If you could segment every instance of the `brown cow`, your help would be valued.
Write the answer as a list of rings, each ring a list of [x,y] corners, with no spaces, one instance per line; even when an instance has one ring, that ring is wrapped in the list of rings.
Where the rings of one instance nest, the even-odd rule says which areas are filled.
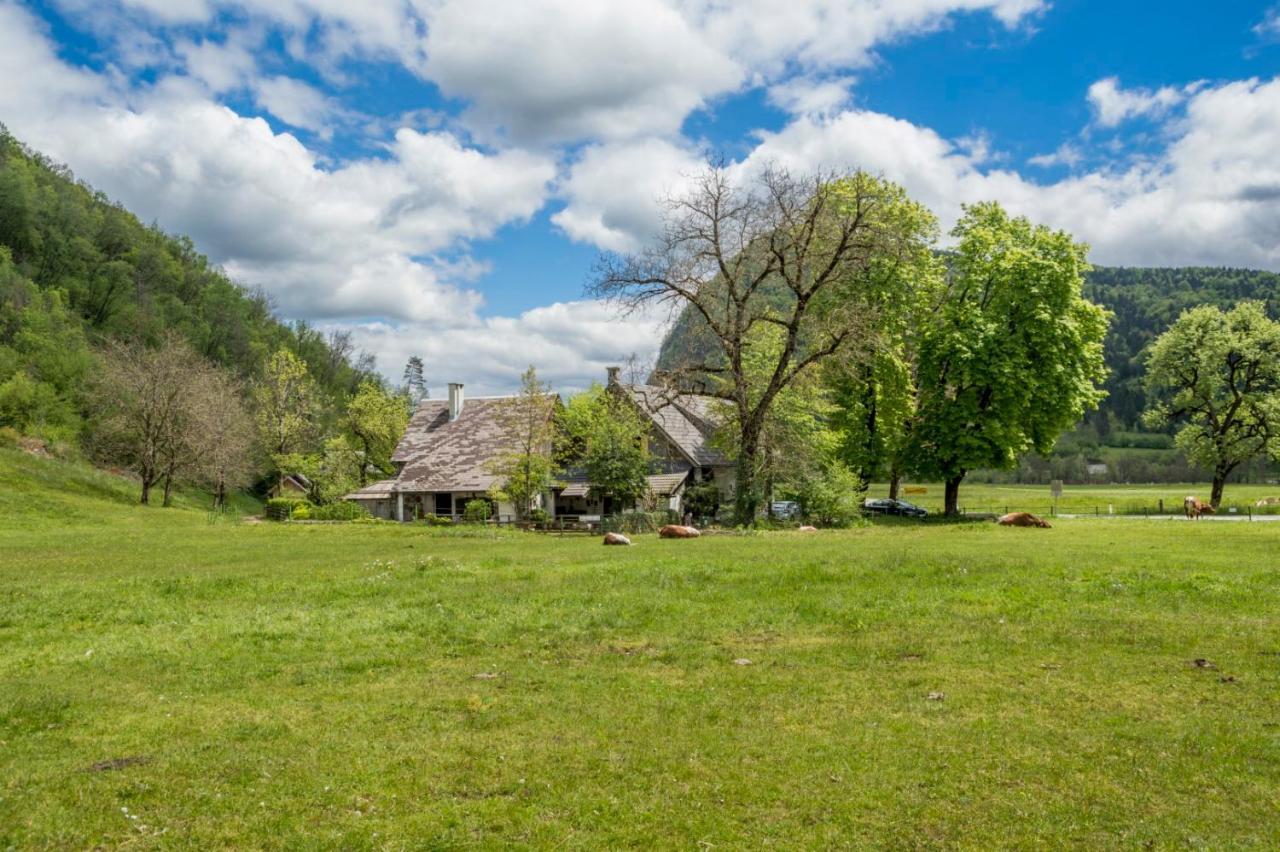
[[[1187,518],[1191,520],[1198,520],[1203,515],[1216,513],[1211,504],[1204,502],[1193,496],[1187,496],[1184,500],[1184,512]]]
[[[1025,527],[1032,527],[1051,528],[1051,524],[1044,520],[1028,512],[1013,512],[1000,517],[997,521],[998,525]]]
[[[604,535],[603,544],[607,546],[611,545],[616,546],[628,546],[632,544],[629,538],[621,533],[613,532],[609,532]]]
[[[700,536],[699,530],[690,526],[674,525],[665,525],[659,531],[660,538],[695,538]]]

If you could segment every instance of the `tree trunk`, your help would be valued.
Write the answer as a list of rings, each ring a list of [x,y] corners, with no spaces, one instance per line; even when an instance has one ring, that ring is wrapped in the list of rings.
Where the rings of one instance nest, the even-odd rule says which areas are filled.
[[[1218,468],[1213,477],[1210,504],[1216,512],[1220,505],[1224,489],[1226,479],[1230,471],[1224,471]]]
[[[166,474],[164,479],[163,498],[162,506],[166,508],[171,507],[172,502],[173,482],[172,474]]]
[[[214,490],[214,509],[219,510],[224,509],[226,502],[226,490],[225,481],[220,477]]]
[[[150,490],[152,485],[152,481],[148,475],[144,474],[141,483],[141,489],[140,504],[145,505],[149,505]]]
[[[736,463],[735,504],[735,521],[739,526],[754,527],[758,503],[755,480],[755,465],[758,438],[744,435]]]
[[[945,483],[944,513],[948,516],[959,516],[958,500],[959,488],[964,476],[963,472],[955,477],[947,479]]]
[[[901,472],[895,468],[891,473],[889,485],[889,499],[898,499],[901,479]]]

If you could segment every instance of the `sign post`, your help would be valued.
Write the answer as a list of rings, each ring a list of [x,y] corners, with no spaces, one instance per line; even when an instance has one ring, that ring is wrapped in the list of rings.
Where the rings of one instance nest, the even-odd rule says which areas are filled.
[[[1063,481],[1059,479],[1053,479],[1050,484],[1050,490],[1053,501],[1053,513],[1055,517],[1057,516],[1058,502],[1062,494],[1063,488]]]

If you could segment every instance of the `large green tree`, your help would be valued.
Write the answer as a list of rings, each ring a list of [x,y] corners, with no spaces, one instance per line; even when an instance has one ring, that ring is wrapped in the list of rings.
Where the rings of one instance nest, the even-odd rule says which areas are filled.
[[[253,399],[260,439],[279,475],[288,472],[282,467],[284,456],[307,451],[317,436],[317,419],[319,411],[318,390],[308,371],[307,363],[288,349],[279,349],[269,358],[262,375],[253,388]]]
[[[1280,324],[1268,317],[1263,303],[1246,300],[1227,312],[1208,304],[1187,311],[1152,345],[1147,360],[1146,386],[1153,402],[1144,416],[1147,425],[1158,428],[1180,426],[1175,441],[1187,458],[1212,472],[1211,505],[1219,506],[1227,477],[1241,464],[1269,450],[1280,450],[1275,443],[1280,437]]]
[[[613,501],[624,506],[645,497],[650,457],[647,446],[649,423],[629,400],[596,384],[586,391],[572,397],[559,415],[561,466],[580,468],[589,483],[589,496]]]
[[[714,164],[692,181],[690,191],[667,202],[664,226],[657,241],[636,255],[601,257],[591,292],[618,300],[626,308],[674,302],[696,319],[706,357],[685,366],[692,380],[721,376],[715,392],[733,406],[736,437],[735,515],[740,524],[753,525],[762,493],[757,476],[761,443],[769,413],[780,393],[817,364],[864,341],[875,320],[868,296],[901,258],[915,255],[930,242],[928,211],[908,199],[900,187],[866,173],[796,176],[773,167],[741,182],[725,168]],[[753,334],[765,324],[782,330],[782,342],[763,382],[753,382],[743,364]]]
[[[957,514],[960,483],[969,471],[979,468],[1012,468],[1024,452],[1048,453],[1058,437],[1104,397],[1100,386],[1106,375],[1102,346],[1108,323],[1107,313],[1081,296],[1088,248],[1068,235],[1011,215],[994,202],[968,206],[952,233],[957,242],[939,307],[923,329],[920,340],[917,414],[912,430],[910,455],[915,472],[945,481],[945,512]]]
[[[347,403],[346,427],[360,447],[362,458],[358,478],[361,487],[367,484],[368,470],[370,466],[386,475],[393,471],[390,458],[406,427],[408,420],[406,400],[403,396],[388,392],[381,383],[372,379],[366,379]]]

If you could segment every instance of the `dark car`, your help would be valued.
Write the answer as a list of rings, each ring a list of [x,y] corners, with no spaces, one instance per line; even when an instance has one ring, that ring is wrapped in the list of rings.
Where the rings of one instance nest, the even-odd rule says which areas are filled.
[[[902,500],[885,498],[883,499],[868,499],[864,501],[863,512],[867,514],[874,514],[921,518],[927,517],[928,513],[925,509]]]

